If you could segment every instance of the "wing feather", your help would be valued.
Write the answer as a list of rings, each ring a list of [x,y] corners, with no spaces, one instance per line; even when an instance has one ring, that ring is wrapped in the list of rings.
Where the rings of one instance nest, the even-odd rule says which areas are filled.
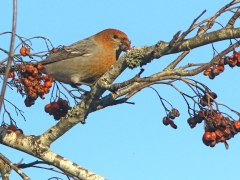
[[[97,44],[93,41],[91,37],[84,39],[70,45],[65,47],[65,48],[58,51],[58,52],[50,54],[45,60],[44,60],[40,62],[44,65],[59,61],[66,60],[70,58],[78,57],[82,56],[84,56],[82,57],[91,56],[97,48]]]

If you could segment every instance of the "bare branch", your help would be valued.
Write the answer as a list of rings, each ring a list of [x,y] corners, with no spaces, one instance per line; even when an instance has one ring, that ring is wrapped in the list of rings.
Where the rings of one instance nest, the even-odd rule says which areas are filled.
[[[170,69],[174,69],[178,64],[180,62],[182,62],[180,61],[186,57],[186,55],[188,55],[190,51],[184,51],[182,54],[177,57],[177,59],[170,63],[163,71],[166,71]]]
[[[0,113],[1,111],[3,102],[6,89],[7,83],[8,76],[7,78],[7,76],[10,71],[12,62],[14,57],[14,46],[16,30],[17,14],[17,0],[13,0],[13,14],[12,31],[10,47],[9,56],[7,66],[5,73],[5,75],[2,87],[0,98]]]
[[[233,28],[236,20],[240,15],[240,7],[228,22],[226,26],[226,28]]]
[[[25,180],[30,180],[30,178],[25,174],[15,165],[7,158],[2,154],[0,152],[0,159],[1,159],[5,162],[13,169]]]

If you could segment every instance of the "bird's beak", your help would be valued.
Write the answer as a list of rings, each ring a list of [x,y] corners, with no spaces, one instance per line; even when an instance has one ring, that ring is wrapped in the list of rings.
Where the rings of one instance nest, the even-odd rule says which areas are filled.
[[[122,51],[126,51],[130,49],[131,41],[130,41],[127,39],[121,41],[120,48]]]

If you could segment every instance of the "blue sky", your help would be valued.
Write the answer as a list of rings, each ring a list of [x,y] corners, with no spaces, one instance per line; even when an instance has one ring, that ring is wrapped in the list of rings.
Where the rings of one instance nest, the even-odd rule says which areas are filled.
[[[222,143],[213,148],[207,147],[202,143],[203,123],[191,130],[187,123],[187,107],[180,95],[174,90],[167,86],[160,85],[155,87],[161,95],[180,111],[181,115],[176,120],[177,130],[162,125],[162,117],[166,115],[157,95],[152,89],[146,88],[129,100],[136,105],[125,104],[107,108],[89,115],[85,125],[78,124],[57,141],[52,144],[52,150],[86,168],[111,180],[135,180],[158,179],[172,180],[179,179],[189,180],[194,179],[198,180],[205,179],[238,179],[237,174],[240,164],[240,152],[240,134],[229,141],[230,148],[226,151]],[[55,46],[62,45],[68,45],[79,40],[90,36],[106,28],[116,28],[126,33],[134,46],[154,45],[158,40],[169,41],[176,32],[180,30],[185,31],[196,17],[205,9],[207,10],[202,19],[209,17],[230,1],[226,0],[210,1],[194,1],[184,0],[160,1],[156,0],[142,1],[132,0],[112,1],[108,0],[98,1],[91,0],[85,1],[81,0],[77,1],[71,0],[51,1],[43,0],[28,1],[18,0],[17,34],[29,38],[33,36],[43,36],[49,38]],[[44,112],[44,105],[49,103],[49,96],[44,100],[38,99],[35,105],[30,108],[24,108],[24,98],[14,90],[7,89],[6,98],[17,105],[25,112],[26,122],[20,117],[16,116],[12,107],[8,107],[17,122],[18,127],[22,128],[26,135],[39,135],[56,123],[53,118]],[[239,103],[240,99],[239,92],[239,68],[232,69],[227,67],[224,72],[212,81],[202,75],[193,78],[201,81],[218,94],[217,100],[228,105],[234,109],[239,110]],[[214,56],[210,45],[192,51],[181,64],[201,62],[207,62]],[[12,11],[12,1],[1,1],[1,21],[0,32],[11,31]],[[142,76],[146,76],[160,71],[179,54],[173,54],[154,61],[146,66]],[[1,145],[0,151],[16,164],[23,158],[25,163],[34,162],[36,158]],[[23,171],[34,180],[41,180],[56,176],[66,179],[66,177],[39,169],[30,168]],[[139,69],[125,71],[115,82],[121,82],[132,77],[139,72]],[[33,50],[38,51],[45,50],[44,42],[39,39],[33,41]],[[9,50],[9,35],[0,36],[0,47]],[[229,45],[229,41],[214,43],[215,47],[219,52]],[[225,25],[232,13],[225,13],[217,21]],[[190,92],[187,86],[177,82],[178,87],[183,91]],[[18,175],[11,173],[12,179],[20,179]],[[237,120],[237,116],[222,108]],[[6,55],[0,52],[0,59],[4,59]],[[217,24],[212,30],[220,28]],[[194,31],[188,38],[195,34]],[[236,26],[240,27],[238,22]]]

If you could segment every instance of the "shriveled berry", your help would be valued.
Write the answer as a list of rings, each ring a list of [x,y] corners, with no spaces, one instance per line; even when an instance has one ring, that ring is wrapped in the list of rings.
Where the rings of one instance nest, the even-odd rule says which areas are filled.
[[[211,71],[211,68],[207,68],[204,72],[203,74],[206,76],[208,76]]]
[[[216,75],[212,72],[214,71],[211,71],[208,75],[209,79],[214,79]]]
[[[179,117],[180,115],[179,111],[175,108],[174,107],[171,111],[170,113],[169,111],[169,116],[168,114],[169,118],[174,119],[175,117]]]
[[[217,65],[216,68],[221,72],[223,72],[225,68],[224,69],[224,65]]]
[[[55,120],[60,120],[61,117],[59,113],[57,113],[53,115]]]
[[[32,99],[27,97],[24,101],[26,107],[30,107],[30,106],[34,105],[35,101]]]
[[[208,92],[209,95],[214,99],[218,98],[217,97],[217,94],[213,92]]]
[[[177,125],[171,120],[169,122],[170,126],[174,129],[177,129]]]
[[[169,118],[165,116],[162,120],[163,124],[166,126],[170,124],[170,119]]]
[[[199,124],[202,123],[203,119],[204,121],[204,118],[198,115],[194,116],[194,118],[195,122]]]
[[[190,117],[187,121],[190,127],[193,128],[195,127],[197,123],[196,122],[194,118]]]

